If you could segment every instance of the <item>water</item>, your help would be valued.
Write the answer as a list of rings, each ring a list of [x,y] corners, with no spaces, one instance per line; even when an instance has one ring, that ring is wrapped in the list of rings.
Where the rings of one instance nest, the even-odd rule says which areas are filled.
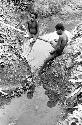
[[[26,93],[25,95],[24,93],[21,97],[17,98],[14,98],[12,99],[10,104],[9,105],[5,105],[2,110],[1,108],[0,111],[0,125],[10,125],[8,124],[12,125],[13,124],[18,125],[56,125],[57,120],[58,120],[60,115],[62,111],[61,106],[57,104],[55,107],[51,108],[50,109],[47,105],[48,98],[44,93],[45,91],[42,86],[38,86],[40,87],[36,87],[34,95],[32,99],[27,99]],[[11,124],[9,123],[13,123]]]

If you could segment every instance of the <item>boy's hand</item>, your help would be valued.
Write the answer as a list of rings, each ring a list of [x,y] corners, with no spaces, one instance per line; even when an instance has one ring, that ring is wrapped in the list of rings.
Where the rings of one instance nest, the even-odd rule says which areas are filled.
[[[50,44],[54,43],[52,42],[57,42],[59,40],[55,39],[53,41],[49,41]]]
[[[49,41],[50,44],[53,44],[53,41]]]
[[[56,42],[59,40],[55,39],[53,40]]]
[[[54,54],[55,50],[49,52],[50,54]]]
[[[30,43],[30,47],[32,47],[36,41],[34,40]]]

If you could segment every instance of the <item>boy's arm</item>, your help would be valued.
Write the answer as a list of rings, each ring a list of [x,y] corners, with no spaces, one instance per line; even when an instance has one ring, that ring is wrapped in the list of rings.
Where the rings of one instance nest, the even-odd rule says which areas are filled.
[[[32,39],[30,42],[30,46],[32,47],[36,41],[36,39]]]
[[[53,41],[50,41],[50,43],[55,50],[59,49],[62,41],[62,37],[60,35],[59,38],[57,42],[57,45],[55,45]]]

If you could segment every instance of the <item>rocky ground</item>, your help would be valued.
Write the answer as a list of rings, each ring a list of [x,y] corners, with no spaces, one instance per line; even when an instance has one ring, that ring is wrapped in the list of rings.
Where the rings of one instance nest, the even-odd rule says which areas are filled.
[[[81,23],[82,17],[81,18],[82,12],[82,4],[81,0],[78,1],[74,0],[69,1],[63,0],[59,2],[57,0],[55,5],[53,15],[48,7],[44,4],[52,6],[53,1],[49,1],[49,3],[45,0],[42,5],[42,1],[36,2],[35,3],[35,11],[40,9],[39,16],[39,20],[40,28],[39,33],[43,39],[49,40],[51,37],[54,38],[54,33],[56,23],[63,22],[67,30],[69,30],[72,34],[72,38],[65,49],[63,55],[62,55],[54,60],[51,66],[47,66],[43,73],[39,77],[35,74],[35,70],[38,69],[38,66],[41,66],[44,60],[49,54],[52,49],[49,44],[39,40],[37,40],[33,47],[31,52],[27,58],[28,53],[24,53],[22,44],[27,42],[27,38],[24,37],[26,32],[27,32],[26,27],[26,22],[28,18],[27,14],[25,11],[21,13],[20,8],[18,12],[16,7],[13,3],[9,4],[5,1],[0,1],[0,58],[0,87],[1,85],[0,96],[0,125],[28,125],[32,124],[49,125],[55,125],[58,121],[58,125],[62,124],[63,125],[67,125],[67,124],[71,125],[72,122],[76,122],[77,125],[81,124],[81,117],[77,114],[81,113],[81,91],[77,92],[74,96],[71,92],[75,91],[82,86],[81,82],[82,80],[82,73],[81,75],[82,69],[82,42],[81,44],[82,38],[82,23],[78,27],[77,24]],[[62,108],[63,106],[63,113],[64,117],[60,118],[60,114],[62,113]],[[75,32],[73,30],[76,26]],[[36,8],[36,5],[38,5],[38,8]],[[43,11],[43,16],[41,15]],[[45,16],[47,12],[47,17]],[[29,47],[26,47],[26,51],[27,49]],[[5,44],[6,46],[4,50]],[[45,11],[40,10],[42,9]]]

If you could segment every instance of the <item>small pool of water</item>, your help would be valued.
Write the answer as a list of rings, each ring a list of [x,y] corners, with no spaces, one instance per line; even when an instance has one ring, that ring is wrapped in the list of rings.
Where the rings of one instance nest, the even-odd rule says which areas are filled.
[[[0,109],[0,125],[13,125],[8,123],[14,123],[14,125],[47,125],[45,124],[50,125],[56,125],[57,120],[58,120],[60,115],[62,112],[63,111],[61,106],[60,106],[58,102],[55,107],[51,108],[50,109],[47,105],[48,100],[49,100],[47,96],[45,95],[45,91],[42,86],[38,86],[40,87],[36,87],[34,95],[32,99],[28,99],[27,96],[27,94],[23,94],[21,97],[17,98],[17,97],[12,99],[10,103],[11,104],[5,105],[4,106],[4,107]]]

